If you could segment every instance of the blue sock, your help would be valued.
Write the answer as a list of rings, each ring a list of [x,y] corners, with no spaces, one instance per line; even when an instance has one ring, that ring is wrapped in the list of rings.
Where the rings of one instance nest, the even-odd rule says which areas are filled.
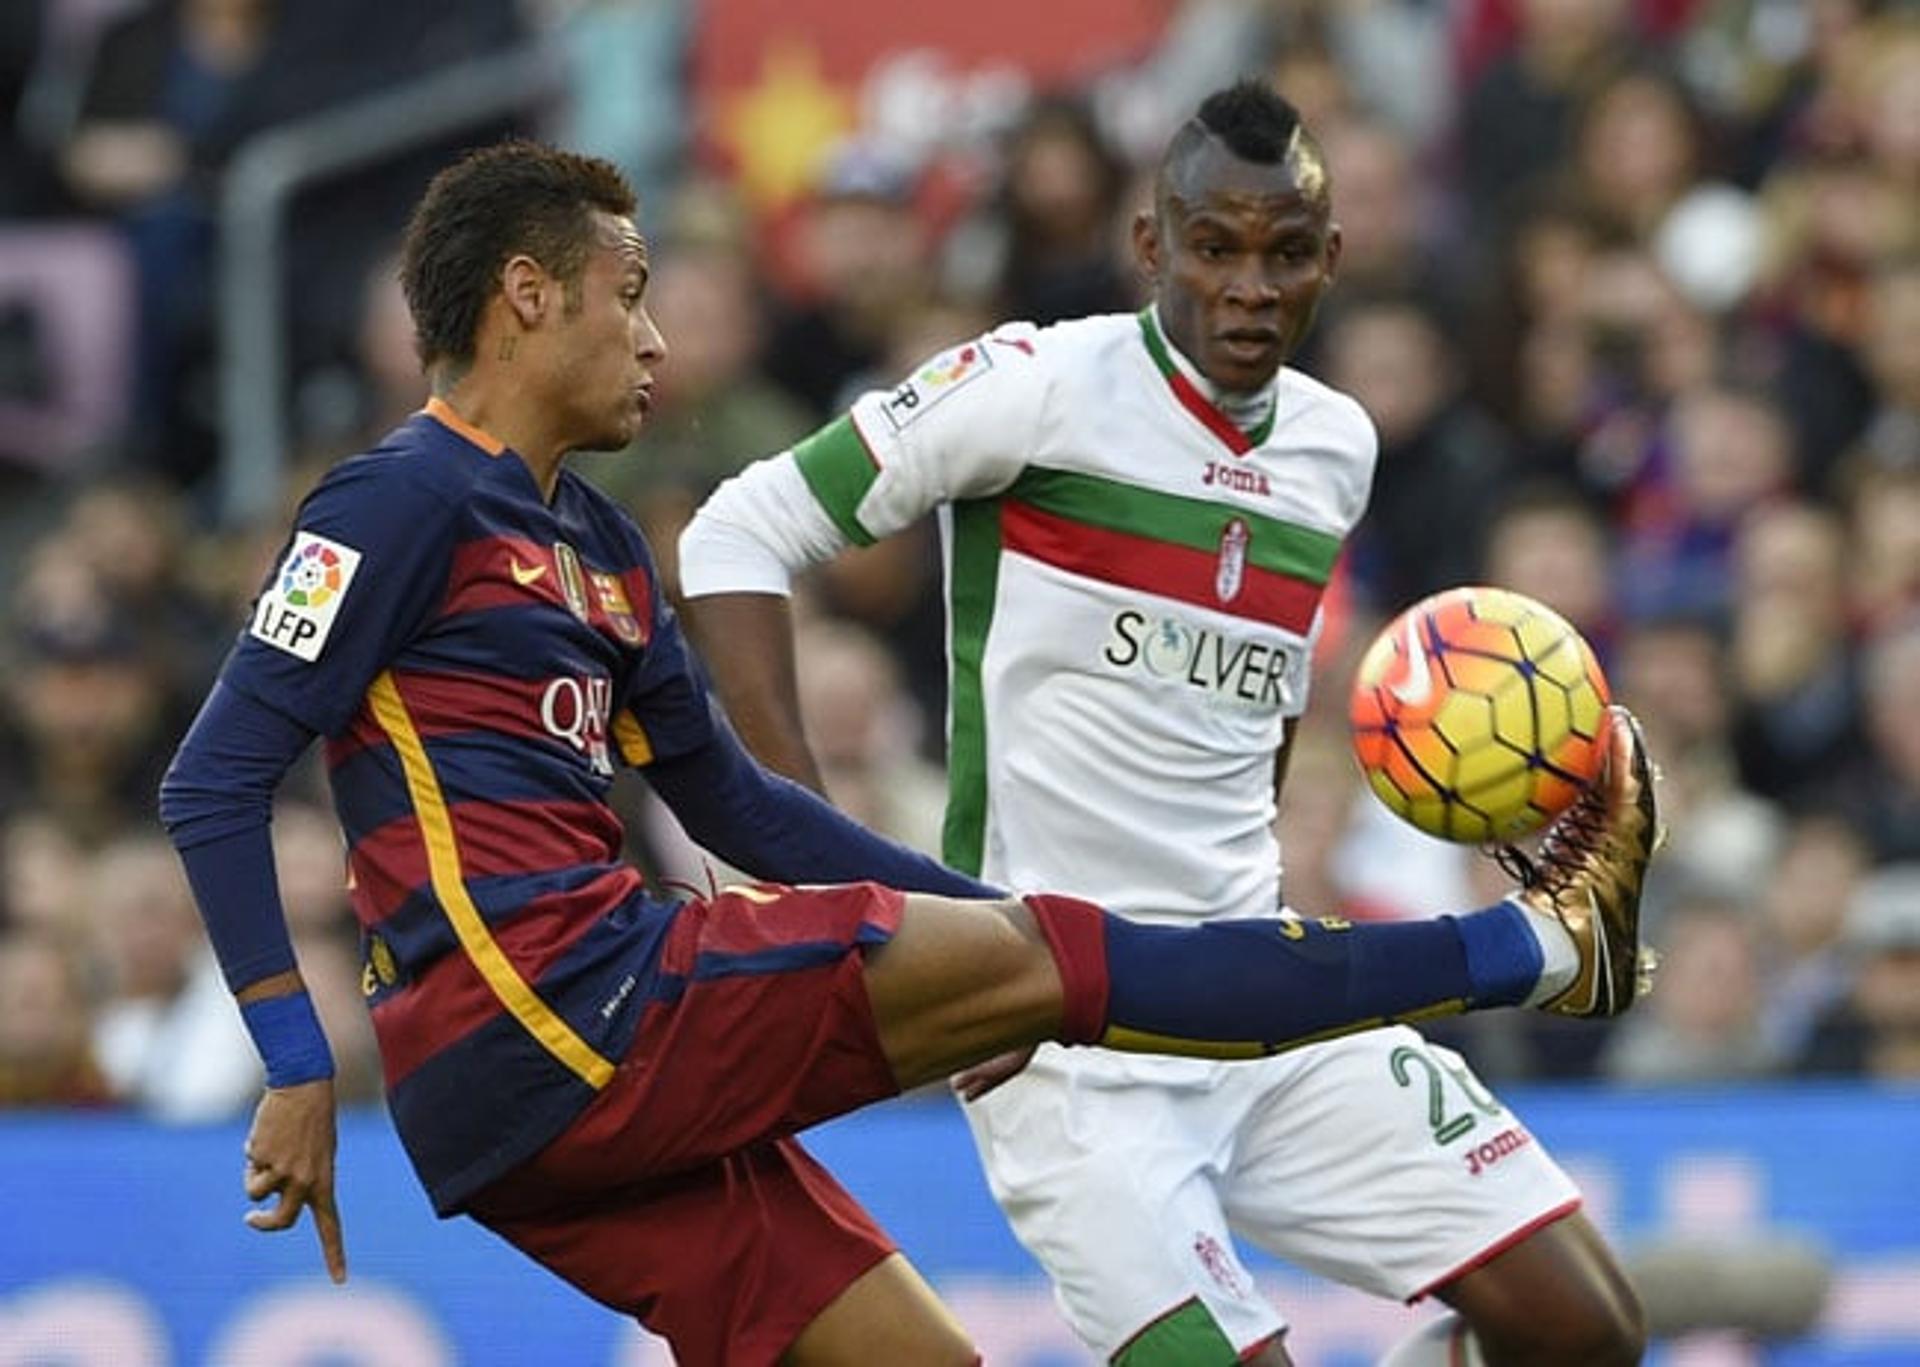
[[[1519,910],[1503,905],[1467,916],[1384,925],[1271,919],[1213,921],[1190,926],[1145,925],[1124,920],[1075,899],[1039,895],[1027,898],[1054,949],[1067,997],[1062,1039],[1134,1050],[1216,1057],[1252,1057],[1396,1021],[1415,1020],[1522,1002],[1538,980],[1542,955]]]

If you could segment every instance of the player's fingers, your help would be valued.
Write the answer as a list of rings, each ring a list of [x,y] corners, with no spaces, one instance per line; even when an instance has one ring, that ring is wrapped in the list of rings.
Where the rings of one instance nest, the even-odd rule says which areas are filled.
[[[315,1196],[313,1203],[314,1223],[330,1278],[335,1284],[344,1283],[347,1277],[347,1270],[342,1227],[335,1202],[330,1192]]]
[[[249,1160],[244,1175],[244,1186],[248,1200],[257,1201],[263,1200],[283,1185],[283,1180],[270,1169]]]
[[[244,1221],[253,1229],[265,1232],[278,1232],[291,1227],[297,1220],[302,1203],[282,1188],[272,1206],[248,1211]]]

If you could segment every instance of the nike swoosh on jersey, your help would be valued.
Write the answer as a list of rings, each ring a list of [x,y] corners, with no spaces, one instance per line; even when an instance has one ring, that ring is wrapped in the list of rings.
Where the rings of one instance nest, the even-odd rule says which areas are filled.
[[[1433,686],[1430,666],[1420,638],[1420,618],[1417,613],[1408,617],[1406,625],[1406,640],[1407,672],[1403,681],[1389,685],[1389,691],[1403,704],[1418,705],[1427,701],[1432,694]]]
[[[546,574],[547,566],[543,564],[524,566],[515,558],[510,558],[510,568],[514,581],[521,586],[528,586],[536,582]]]

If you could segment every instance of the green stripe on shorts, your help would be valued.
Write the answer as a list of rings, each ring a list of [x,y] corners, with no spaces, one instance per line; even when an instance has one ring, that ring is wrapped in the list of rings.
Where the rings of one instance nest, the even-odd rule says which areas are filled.
[[[1111,1357],[1112,1367],[1229,1367],[1238,1362],[1238,1356],[1231,1343],[1202,1302],[1195,1299],[1186,1302],[1144,1329]]]

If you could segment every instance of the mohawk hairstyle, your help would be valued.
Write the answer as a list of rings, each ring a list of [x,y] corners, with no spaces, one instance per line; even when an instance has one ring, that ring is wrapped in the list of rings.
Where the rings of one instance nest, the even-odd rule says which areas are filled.
[[[1261,79],[1246,78],[1205,98],[1194,118],[1205,129],[1221,140],[1239,159],[1273,165],[1283,160],[1302,126],[1298,109]]]

